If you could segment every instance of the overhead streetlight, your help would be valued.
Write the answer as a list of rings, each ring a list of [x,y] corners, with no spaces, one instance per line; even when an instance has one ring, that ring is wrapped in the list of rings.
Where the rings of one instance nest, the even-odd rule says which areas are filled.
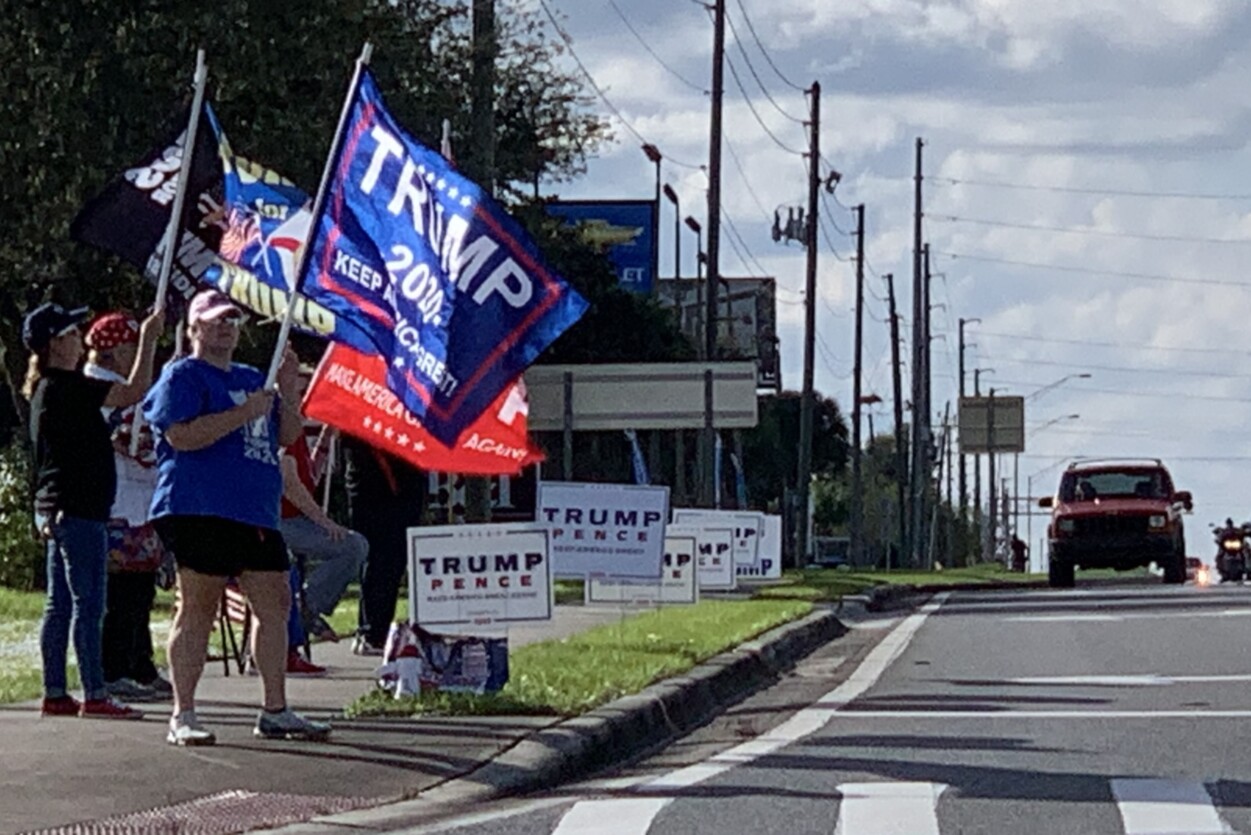
[[[1068,374],[1054,382],[1041,387],[1025,397],[1026,400],[1035,400],[1045,393],[1056,388],[1073,379],[1089,379],[1092,375],[1089,373]]]

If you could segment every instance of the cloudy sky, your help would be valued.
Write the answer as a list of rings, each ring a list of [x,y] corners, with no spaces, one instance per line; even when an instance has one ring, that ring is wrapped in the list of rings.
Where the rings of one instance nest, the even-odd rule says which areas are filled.
[[[850,402],[854,286],[851,206],[864,202],[867,213],[866,391],[882,395],[874,428],[890,427],[890,363],[884,273],[896,274],[901,313],[910,318],[912,174],[914,139],[926,140],[925,234],[934,252],[934,404],[937,411],[956,396],[957,318],[969,318],[967,368],[985,368],[982,387],[1027,396],[1027,452],[1020,460],[1021,492],[1032,475],[1035,496],[1054,491],[1063,455],[1161,456],[1197,502],[1188,537],[1190,553],[1211,556],[1207,524],[1224,518],[1251,519],[1250,280],[1243,269],[1251,255],[1251,160],[1247,153],[1251,67],[1251,4],[1237,0],[882,0],[728,0],[730,32],[726,73],[724,210],[746,249],[722,239],[725,275],[774,275],[778,280],[784,383],[798,389],[802,369],[803,250],[774,243],[769,233],[774,207],[803,203],[806,99],[799,89],[818,79],[823,87],[821,155],[844,175],[834,198],[825,200],[818,307],[817,387],[845,405]],[[617,123],[619,142],[592,163],[588,177],[559,189],[566,197],[647,198],[654,174],[633,132],[656,144],[670,160],[699,165],[707,160],[712,25],[698,0],[546,0],[573,39],[573,49],[630,127]],[[702,221],[707,178],[697,169],[666,163],[663,175]],[[662,253],[673,253],[668,203],[662,216]],[[688,272],[693,270],[690,235],[682,244]],[[1030,395],[1070,375],[1091,374]]]

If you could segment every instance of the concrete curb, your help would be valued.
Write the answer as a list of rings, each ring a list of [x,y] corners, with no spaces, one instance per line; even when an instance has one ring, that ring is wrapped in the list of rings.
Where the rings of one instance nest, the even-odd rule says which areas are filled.
[[[410,800],[322,818],[276,830],[287,835],[341,831],[340,827],[381,830],[424,823],[470,804],[550,788],[573,779],[584,778],[608,766],[624,763],[696,728],[767,683],[821,645],[847,633],[847,627],[829,610],[818,610],[797,621],[779,626],[678,676],[653,684],[637,694],[626,696],[587,713],[536,732],[473,771],[431,789]]]

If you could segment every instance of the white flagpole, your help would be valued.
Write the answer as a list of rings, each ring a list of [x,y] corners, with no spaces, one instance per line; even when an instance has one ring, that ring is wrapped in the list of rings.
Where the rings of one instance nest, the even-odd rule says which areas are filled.
[[[312,209],[312,216],[308,235],[300,252],[294,275],[294,286],[289,288],[288,300],[265,384],[265,389],[273,389],[293,322],[299,283],[306,266],[312,244],[318,234],[327,192],[334,175],[334,167],[342,145],[342,137],[363,72],[370,62],[373,44],[366,42],[356,63],[353,75],[331,145],[327,160]]]
[[[198,49],[195,73],[193,79],[194,90],[190,116],[184,139],[182,157],[172,209],[164,241],[164,248],[158,280],[155,307],[161,310],[165,308],[168,287],[172,271],[174,257],[181,241],[183,208],[195,151],[207,77],[205,50]]]

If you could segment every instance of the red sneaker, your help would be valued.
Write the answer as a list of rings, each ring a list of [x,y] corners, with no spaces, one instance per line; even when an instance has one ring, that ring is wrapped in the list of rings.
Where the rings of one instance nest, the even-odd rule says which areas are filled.
[[[127,720],[141,720],[144,716],[143,712],[110,698],[104,698],[84,701],[81,707],[79,715],[83,718]]]
[[[298,676],[324,676],[327,672],[326,668],[315,664],[307,660],[297,650],[291,650],[288,655],[286,669],[287,675]]]
[[[78,716],[81,708],[80,703],[70,695],[43,699],[41,710],[41,716],[48,717]]]

